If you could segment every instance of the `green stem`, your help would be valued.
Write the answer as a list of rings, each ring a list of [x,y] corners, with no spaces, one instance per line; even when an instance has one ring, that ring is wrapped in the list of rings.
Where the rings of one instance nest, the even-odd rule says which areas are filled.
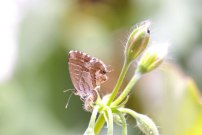
[[[122,123],[122,135],[127,135],[127,125],[126,120],[123,114],[124,113],[122,113],[118,111],[118,113],[116,113],[120,116]]]
[[[132,78],[126,87],[121,94],[112,104],[114,106],[118,105],[119,104],[127,97],[130,92],[132,88],[140,77],[142,75],[137,72]]]
[[[119,108],[118,110],[123,113],[125,113],[129,114],[134,118],[136,119],[138,114],[134,111],[130,109],[124,108]]]
[[[152,119],[145,115],[141,114],[138,113],[130,109],[126,108],[119,108],[118,110],[123,113],[126,113],[130,115],[134,118],[136,119],[136,120],[137,125],[141,131],[146,135],[159,135],[158,129],[156,125],[155,124]]]
[[[123,67],[117,82],[115,87],[114,88],[110,97],[107,103],[107,105],[110,105],[112,101],[113,101],[116,96],[121,85],[128,69],[131,63],[132,62],[130,62],[126,60],[125,59]],[[101,113],[97,120],[95,126],[95,134],[98,135],[99,135],[99,134],[101,130],[104,125],[105,121],[103,116]]]
[[[108,131],[107,135],[113,135],[113,115],[111,110],[108,106],[106,111],[108,116]]]
[[[94,134],[94,130],[95,122],[98,111],[98,106],[95,106],[92,113],[90,121],[88,127],[85,132],[84,135],[90,135]]]
[[[89,127],[93,127],[94,128],[96,118],[98,111],[98,106],[95,106],[93,110],[89,124]]]
[[[128,62],[126,59],[121,72],[117,82],[115,86],[109,99],[107,103],[108,107],[109,106],[116,96],[121,85],[125,76],[127,71],[129,67],[131,62]]]
[[[95,135],[99,135],[100,132],[105,123],[105,120],[103,114],[100,114],[96,122],[94,130],[95,134]]]

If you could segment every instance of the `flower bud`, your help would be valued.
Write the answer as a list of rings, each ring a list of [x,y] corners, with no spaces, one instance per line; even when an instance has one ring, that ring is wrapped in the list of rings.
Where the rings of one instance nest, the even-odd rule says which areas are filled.
[[[140,26],[134,29],[130,35],[127,42],[125,51],[126,59],[129,63],[130,62],[138,57],[144,50],[147,46],[150,36],[150,31],[149,29],[150,25],[150,21],[146,21],[142,22]]]
[[[137,125],[142,132],[147,135],[159,135],[158,130],[155,124],[148,116],[140,114],[137,113],[136,116]]]
[[[142,56],[142,57],[138,65],[137,70],[139,72],[142,74],[142,73],[146,73],[156,68],[162,63],[165,58],[167,54],[168,48],[168,44],[164,44],[166,43],[162,44],[155,44],[150,46],[152,47],[150,47],[146,50]]]

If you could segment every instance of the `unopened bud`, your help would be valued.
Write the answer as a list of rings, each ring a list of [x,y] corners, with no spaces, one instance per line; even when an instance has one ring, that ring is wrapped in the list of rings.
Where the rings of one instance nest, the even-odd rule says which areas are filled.
[[[137,113],[136,119],[137,123],[137,125],[142,132],[147,135],[159,135],[158,130],[155,124],[148,116],[140,114]]]
[[[125,52],[126,58],[127,61],[130,62],[138,57],[144,50],[147,46],[150,36],[150,31],[149,29],[150,25],[150,21],[145,21],[141,23],[141,25],[133,30],[128,39]]]
[[[163,43],[165,44],[155,44],[150,46],[152,47],[150,47],[146,50],[145,51],[139,63],[137,68],[138,72],[142,73],[146,73],[156,68],[162,63],[165,58],[167,54],[168,48],[168,44],[166,43],[167,44]]]

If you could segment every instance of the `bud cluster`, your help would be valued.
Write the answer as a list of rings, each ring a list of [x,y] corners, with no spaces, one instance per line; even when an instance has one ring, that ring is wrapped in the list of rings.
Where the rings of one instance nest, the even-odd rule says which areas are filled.
[[[138,80],[142,75],[151,71],[155,69],[162,63],[166,56],[168,48],[168,44],[162,44],[152,43],[152,45],[148,46],[149,41],[150,37],[150,32],[149,28],[151,24],[150,21],[144,21],[136,28],[132,31],[130,35],[126,44],[125,53],[125,61],[117,82],[113,90],[110,94],[96,100],[91,117],[89,125],[84,135],[98,135],[101,130],[105,122],[107,123],[108,135],[113,135],[113,123],[115,122],[122,127],[122,135],[127,135],[127,125],[125,117],[128,114],[135,118],[137,125],[142,132],[147,135],[159,135],[157,127],[153,121],[147,116],[142,114],[137,113],[130,109],[124,107],[127,102],[129,97],[129,93],[131,93],[132,88]],[[140,56],[135,73],[125,88],[119,96],[118,94],[119,90],[121,86],[125,76],[132,62],[138,58]],[[100,115],[97,120],[96,119],[98,112]]]

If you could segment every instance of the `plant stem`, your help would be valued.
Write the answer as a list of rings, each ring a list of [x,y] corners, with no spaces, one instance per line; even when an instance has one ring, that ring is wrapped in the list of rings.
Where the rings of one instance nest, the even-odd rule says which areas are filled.
[[[123,113],[126,113],[131,115],[132,117],[136,119],[138,114],[134,111],[130,109],[126,108],[119,108],[118,110]]]
[[[95,135],[99,135],[99,134],[101,130],[104,125],[105,121],[103,114],[100,114],[96,122],[94,130],[95,134]]]
[[[126,120],[123,114],[119,111],[118,110],[118,115],[119,115],[122,122],[122,135],[127,135],[127,125]]]
[[[113,101],[116,96],[121,85],[128,69],[131,63],[130,61],[126,60],[125,60],[119,77],[115,87],[114,88],[110,97],[107,103],[107,105],[110,105],[112,101]],[[95,134],[98,135],[99,135],[100,132],[105,122],[104,118],[102,114],[100,114],[96,122],[95,127]]]
[[[130,92],[132,88],[140,77],[142,75],[137,72],[132,78],[126,87],[121,94],[112,104],[114,106],[118,105],[119,104],[127,97]]]
[[[85,132],[84,135],[90,135],[94,134],[94,130],[95,122],[98,111],[98,106],[95,106],[92,113],[90,121],[88,127]]]
[[[113,135],[113,115],[111,110],[108,106],[106,111],[108,115],[108,131],[107,135]]]
[[[98,106],[95,106],[93,110],[89,124],[89,127],[93,127],[94,128],[96,118],[98,111]]]
[[[135,117],[137,125],[142,132],[146,135],[159,135],[158,129],[156,125],[155,124],[152,119],[145,115],[141,114],[138,113],[130,109],[126,108],[119,108],[118,110],[123,113],[125,113],[130,114],[134,119]]]
[[[107,103],[108,107],[109,106],[116,96],[121,85],[125,76],[127,71],[129,67],[131,62],[128,62],[126,59],[123,66],[123,67],[117,82],[115,86],[109,99]]]

